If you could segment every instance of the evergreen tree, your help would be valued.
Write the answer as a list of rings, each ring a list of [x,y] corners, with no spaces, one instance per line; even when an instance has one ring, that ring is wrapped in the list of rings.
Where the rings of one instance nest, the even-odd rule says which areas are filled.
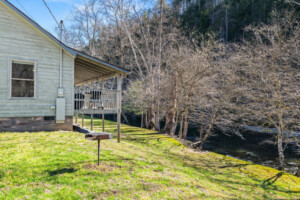
[[[271,17],[272,10],[277,9],[288,9],[290,5],[283,0],[173,0],[172,5],[177,12],[177,16],[181,19],[181,25],[188,36],[191,32],[195,32],[198,34],[202,34],[211,31],[215,32],[218,36],[226,41],[237,41],[244,36],[243,28],[251,24],[267,23]]]

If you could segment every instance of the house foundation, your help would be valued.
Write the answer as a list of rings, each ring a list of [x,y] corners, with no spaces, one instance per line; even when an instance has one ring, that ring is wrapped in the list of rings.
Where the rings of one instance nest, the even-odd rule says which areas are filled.
[[[0,118],[0,132],[23,132],[44,131],[59,131],[57,130],[72,131],[73,129],[73,117],[71,116],[66,116],[65,121],[65,123],[59,124],[56,123],[56,121],[55,117],[50,116],[48,117],[28,117],[6,118]]]

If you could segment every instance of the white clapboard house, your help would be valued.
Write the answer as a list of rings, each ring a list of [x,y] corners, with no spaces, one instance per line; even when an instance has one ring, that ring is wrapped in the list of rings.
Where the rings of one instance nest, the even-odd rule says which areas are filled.
[[[62,43],[27,16],[6,0],[0,0],[0,132],[9,131],[42,131],[65,130],[72,130],[73,122],[73,117],[77,114],[101,114],[114,113],[118,114],[118,121],[120,124],[121,100],[121,84],[122,76],[126,75],[127,71],[75,50]],[[114,77],[117,81],[117,86],[108,90],[104,86],[104,81]]]

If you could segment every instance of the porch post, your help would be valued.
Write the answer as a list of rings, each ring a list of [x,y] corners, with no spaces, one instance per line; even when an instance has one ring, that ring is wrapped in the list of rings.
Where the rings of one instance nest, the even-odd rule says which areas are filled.
[[[82,129],[84,126],[84,114],[82,114]]]
[[[102,113],[102,132],[105,132],[105,124],[104,119],[105,121],[104,110],[104,106],[103,97],[102,99],[102,106],[103,104]],[[103,90],[104,92],[105,83],[103,79],[102,82],[102,96],[103,94]]]
[[[118,75],[117,78],[117,142],[120,143],[121,137],[121,132],[120,128],[121,120],[122,102],[122,76]]]

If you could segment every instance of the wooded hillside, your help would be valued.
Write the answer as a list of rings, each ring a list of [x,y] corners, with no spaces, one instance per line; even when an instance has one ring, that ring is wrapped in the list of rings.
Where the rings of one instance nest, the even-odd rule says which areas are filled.
[[[90,0],[80,9],[74,9],[73,14],[74,25],[65,31],[64,41],[73,47],[111,63],[128,69],[131,73],[126,79],[124,85],[126,89],[124,96],[124,114],[129,111],[142,116],[141,125],[149,129],[162,130],[171,135],[177,135],[181,138],[186,138],[191,122],[199,131],[199,141],[192,146],[201,150],[205,141],[212,135],[214,128],[241,136],[239,128],[245,126],[276,128],[276,141],[270,141],[278,147],[279,168],[284,169],[284,145],[298,142],[293,134],[300,129],[300,46],[299,11],[300,7],[298,1],[278,0],[178,0],[168,1],[164,0],[148,1],[114,0]],[[176,132],[177,125],[180,130]]]

